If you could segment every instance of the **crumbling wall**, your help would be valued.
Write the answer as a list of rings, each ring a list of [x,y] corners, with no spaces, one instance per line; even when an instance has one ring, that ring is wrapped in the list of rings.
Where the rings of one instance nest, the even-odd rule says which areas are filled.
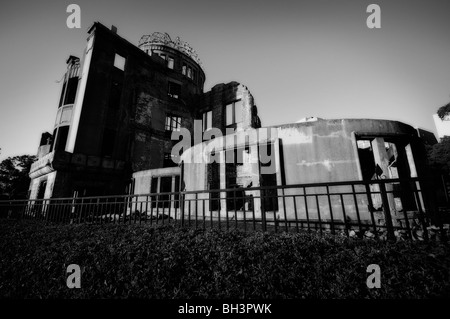
[[[233,127],[240,130],[260,126],[260,121],[257,115],[257,108],[254,102],[254,98],[247,87],[237,82],[233,81],[226,84],[222,83],[216,85],[209,91],[203,94],[200,101],[199,114],[199,118],[202,113],[208,111],[212,111],[212,126],[221,130],[224,136],[226,133],[226,124],[225,120],[226,116],[226,112],[225,108],[227,104],[238,100],[242,100],[242,123]]]

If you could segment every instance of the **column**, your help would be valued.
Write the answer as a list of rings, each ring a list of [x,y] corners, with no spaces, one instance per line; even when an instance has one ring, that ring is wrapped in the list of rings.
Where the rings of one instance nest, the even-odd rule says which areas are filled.
[[[389,170],[389,159],[386,151],[384,138],[379,137],[372,140],[372,145],[375,163],[379,165],[383,172],[382,178],[390,179]],[[392,184],[386,183],[385,185],[389,207],[390,213],[391,211],[391,216],[396,217],[396,213],[395,206],[394,196],[392,192],[393,188]],[[393,219],[394,224],[395,226],[395,222]]]

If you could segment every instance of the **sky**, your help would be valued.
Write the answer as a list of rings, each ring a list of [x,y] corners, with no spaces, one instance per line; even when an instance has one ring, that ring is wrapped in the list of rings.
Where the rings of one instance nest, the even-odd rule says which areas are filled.
[[[92,0],[52,1],[48,0],[32,1],[14,0],[0,5],[0,161],[10,156],[37,153],[41,132],[52,132],[67,58],[72,55],[81,57],[86,44],[87,30],[97,20],[108,27],[115,25],[120,36],[137,45],[141,36],[157,31],[169,33],[174,39],[178,36],[192,46],[200,57],[206,75],[205,92],[216,84],[237,81],[247,86],[254,97],[263,126],[269,126],[295,122],[301,118],[313,116],[328,119],[351,118],[366,118],[395,120],[436,133],[432,116],[438,108],[450,102],[450,0],[388,0],[315,0],[239,1],[189,0],[104,1]],[[66,22],[69,15],[65,10],[73,2],[81,7],[81,28],[68,29]],[[368,29],[366,21],[371,13],[365,12],[371,3],[379,5],[381,12],[381,28]]]

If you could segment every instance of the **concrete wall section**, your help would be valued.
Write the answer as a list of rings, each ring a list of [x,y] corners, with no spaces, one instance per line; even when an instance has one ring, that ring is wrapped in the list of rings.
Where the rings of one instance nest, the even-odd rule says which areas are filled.
[[[246,146],[241,142],[246,140],[249,151],[246,157],[248,161],[253,160],[254,164],[239,165],[236,170],[236,180],[241,187],[246,187],[251,180],[253,187],[260,186],[265,177],[264,168],[258,162],[263,157],[261,145],[273,143],[275,153],[271,159],[275,162],[274,169],[269,170],[267,174],[275,174],[276,185],[289,185],[362,180],[360,160],[358,154],[357,139],[363,139],[376,143],[374,151],[375,162],[383,166],[387,173],[390,158],[385,149],[385,141],[396,145],[401,154],[406,146],[412,147],[415,151],[410,151],[413,157],[420,157],[420,151],[414,146],[418,143],[416,131],[411,127],[402,123],[393,121],[357,119],[331,120],[320,120],[315,121],[283,125],[276,127],[246,130],[238,132],[233,135],[215,139],[195,146],[185,152],[182,157],[184,164],[184,182],[188,191],[209,190],[207,161],[212,151],[218,155],[220,170],[220,189],[226,188],[226,174],[227,166],[224,162],[224,151],[234,147],[238,148]],[[277,208],[271,205],[267,206],[267,200],[263,200],[266,193],[251,190],[254,200],[262,200],[255,205],[256,215],[268,210],[275,210],[272,218],[304,219],[317,220],[367,220],[371,218],[368,210],[369,200],[365,194],[349,195],[339,195],[342,193],[365,192],[365,187],[360,185],[354,186],[342,186],[291,188],[278,191]],[[226,214],[226,200],[221,200],[220,214]],[[208,193],[199,193],[198,197],[208,199]],[[403,170],[403,177],[409,177],[409,170]],[[226,142],[231,140],[238,141],[233,145]],[[226,194],[222,191],[221,198],[226,198]],[[388,198],[394,208],[393,198]],[[283,201],[282,194],[289,195]],[[328,193],[331,197],[331,204],[328,200]],[[189,195],[192,200],[195,195]]]
[[[222,83],[215,85],[210,91],[206,92],[200,97],[199,118],[203,112],[212,111],[212,127],[220,129],[225,136],[226,132],[226,105],[240,100],[242,104],[242,114],[238,115],[243,120],[235,125],[230,125],[227,127],[239,130],[247,129],[251,127],[257,128],[258,126],[254,123],[261,123],[257,115],[257,108],[254,102],[254,99],[248,88],[242,84],[233,81],[226,84]]]
[[[176,176],[180,176],[180,171],[181,173],[180,167],[170,167],[168,168],[154,169],[142,171],[137,172],[133,173],[134,187],[134,194],[144,194],[155,193],[158,191],[155,189],[151,189],[151,180],[153,177]]]
[[[317,125],[306,123],[302,125],[285,126],[279,129],[279,137],[283,154],[283,162],[287,185],[294,184],[349,180],[358,180],[356,157],[355,159],[353,150],[354,148],[350,133],[345,131],[341,125],[332,124],[330,125]]]

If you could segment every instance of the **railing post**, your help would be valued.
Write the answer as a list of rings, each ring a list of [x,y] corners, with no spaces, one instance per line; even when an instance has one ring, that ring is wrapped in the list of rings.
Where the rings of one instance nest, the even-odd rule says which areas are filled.
[[[307,221],[307,226],[309,232],[310,230],[310,224],[308,208],[307,196],[306,191],[306,187],[303,187],[303,194],[304,198],[305,210]]]
[[[352,184],[352,190],[355,207],[356,214],[357,216],[359,232],[361,236],[363,235],[363,231],[361,221],[358,205],[356,193],[355,188],[355,184]]]
[[[444,175],[442,174],[441,176],[442,182],[444,193],[446,200],[447,205],[449,202],[449,198],[448,194],[447,183],[446,183]]]
[[[181,223],[181,227],[184,227],[184,219],[185,203],[185,193],[184,195],[181,191],[180,193],[180,205]]]
[[[226,215],[226,229],[228,232],[229,228],[229,210],[228,212],[229,207],[228,203],[229,201],[229,197],[228,199],[230,191],[228,191],[224,193],[227,195],[225,195],[226,199],[225,203],[226,203],[225,207]],[[219,228],[220,230],[220,227]]]
[[[293,195],[293,204],[294,208],[295,220],[296,229],[297,233],[299,232],[298,219],[298,217],[297,208],[295,195]]]
[[[123,211],[124,217],[123,215],[124,225],[126,222],[127,215],[128,203],[128,197],[123,197],[124,199],[124,213]]]
[[[370,215],[374,234],[378,239],[378,234],[376,225],[376,221],[374,215],[374,210],[371,192],[370,187],[370,185],[366,183],[365,186],[366,190],[366,194],[368,202],[368,208]]]
[[[147,194],[145,204],[145,217],[144,221],[146,224],[148,217],[148,209],[149,197]]]
[[[248,231],[247,230],[246,219],[246,209],[245,207],[247,203],[247,199],[245,191],[242,192],[243,200],[242,198],[243,206],[243,216],[244,228],[244,232]]]
[[[326,185],[326,189],[328,202],[330,212],[331,226],[331,232],[334,236],[335,232],[335,228],[333,214],[331,201],[329,187],[330,186]]]
[[[203,221],[203,229],[206,229],[206,222],[205,213],[206,215],[205,208],[205,200],[203,197],[202,201],[202,205]]]
[[[317,193],[315,196],[316,200],[317,213],[319,224],[319,231],[321,235],[323,231],[322,228],[322,222],[320,212],[320,206],[319,201]],[[317,230],[317,227],[316,228]]]
[[[102,213],[101,209],[100,198],[97,198],[96,211],[94,219],[94,223],[97,223],[102,224]]]
[[[80,206],[79,208],[78,221],[79,225],[81,222],[82,214],[84,206],[83,203],[84,205],[84,197],[83,199],[82,197]]]
[[[261,191],[260,189],[260,197],[261,209],[262,225],[263,231],[266,232],[267,230],[266,218],[265,203],[265,191],[263,190]],[[262,195],[263,193],[264,195],[264,196]]]
[[[19,214],[17,215],[21,216],[21,219],[23,219],[25,215],[26,218],[25,212],[21,209],[19,208],[21,208],[19,203],[17,202],[16,206],[18,211],[19,211]],[[37,219],[36,217],[35,219]]]
[[[27,202],[28,201],[24,201],[22,212],[22,215],[27,216],[28,214],[27,205],[28,207]]]
[[[210,199],[212,198],[212,192],[209,193],[210,198],[209,205],[210,224],[210,228],[212,229],[214,228],[213,219],[213,213],[212,209],[213,205],[212,202],[213,204],[214,199]],[[218,211],[220,214],[220,201],[221,200],[217,199],[217,203],[219,208]]]
[[[255,208],[255,202],[253,198],[254,196],[249,197],[251,198],[252,215],[253,223],[253,230],[256,230],[256,225]]]
[[[233,192],[234,192],[233,196],[234,210],[235,225],[235,229],[237,229],[238,226],[237,215],[236,198],[236,187]]]
[[[131,195],[127,195],[127,196],[129,199],[130,215],[129,222],[130,226],[132,224],[133,212],[133,196]],[[134,225],[136,222],[136,211],[134,214]],[[135,208],[136,210],[136,205]]]
[[[380,190],[382,199],[384,215],[387,229],[387,236],[388,240],[394,240],[395,242],[395,237],[390,209],[386,191],[385,184],[384,182],[379,182]]]
[[[274,226],[274,230],[276,234],[278,230],[278,221],[276,213],[277,213],[276,207],[275,203],[278,203],[278,195],[275,201],[275,195],[273,196],[268,197],[271,198],[273,212]]]
[[[196,191],[195,196],[195,229],[199,228],[198,227],[198,194]]]
[[[140,202],[139,220],[139,224],[141,224],[141,216],[143,211],[142,210],[142,199]],[[170,217],[170,208],[169,210],[169,219]]]
[[[414,192],[416,203],[418,210],[418,215],[419,221],[423,231],[423,239],[427,242],[429,238],[428,236],[427,223],[424,217],[425,217],[425,213],[423,208],[422,205],[423,202],[421,197],[419,193],[418,182],[417,180],[414,184]],[[421,193],[421,189],[420,187],[420,191]]]
[[[13,217],[13,208],[11,200],[9,203],[9,207],[7,215],[8,219]]]
[[[345,229],[345,233],[348,238],[349,236],[350,228],[348,224],[347,217],[347,213],[346,215],[345,209],[344,198],[342,193],[340,193],[339,196],[341,204],[343,214]]]
[[[285,196],[284,187],[281,188],[282,192],[282,198],[283,208],[285,223],[285,231],[288,232],[289,232],[288,225],[288,220],[287,216],[286,207]]]

